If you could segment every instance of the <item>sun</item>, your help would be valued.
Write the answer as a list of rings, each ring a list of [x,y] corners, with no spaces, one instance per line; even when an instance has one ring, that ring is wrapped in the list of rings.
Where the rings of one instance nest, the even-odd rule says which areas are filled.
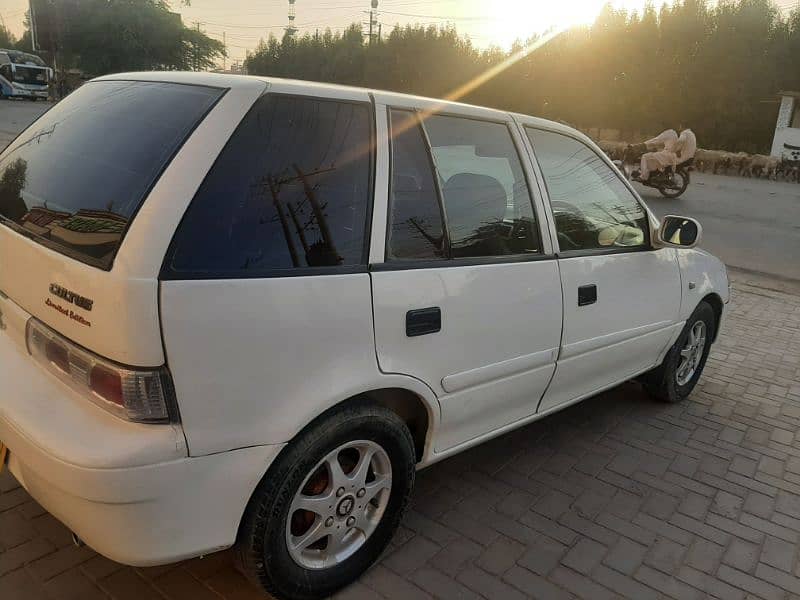
[[[564,30],[574,26],[589,24],[594,20],[608,0],[504,0],[496,4],[497,10],[503,12],[490,22],[486,37],[502,47],[508,48],[517,40],[525,41],[534,35],[553,29]]]

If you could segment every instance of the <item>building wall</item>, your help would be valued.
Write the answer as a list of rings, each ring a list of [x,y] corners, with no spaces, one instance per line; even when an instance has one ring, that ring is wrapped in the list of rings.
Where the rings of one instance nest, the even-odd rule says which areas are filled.
[[[771,154],[777,157],[783,156],[785,143],[794,146],[800,146],[800,128],[794,128],[789,126],[793,124],[793,118],[796,108],[800,109],[797,98],[790,96],[783,96],[781,102]]]

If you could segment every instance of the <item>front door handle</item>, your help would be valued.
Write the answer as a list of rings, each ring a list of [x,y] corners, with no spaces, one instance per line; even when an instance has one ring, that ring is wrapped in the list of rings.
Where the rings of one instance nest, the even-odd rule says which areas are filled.
[[[408,311],[406,315],[406,331],[407,337],[413,337],[436,333],[441,331],[441,311],[439,307],[431,307]]]
[[[578,306],[586,306],[597,302],[597,286],[594,284],[580,286],[578,289]]]

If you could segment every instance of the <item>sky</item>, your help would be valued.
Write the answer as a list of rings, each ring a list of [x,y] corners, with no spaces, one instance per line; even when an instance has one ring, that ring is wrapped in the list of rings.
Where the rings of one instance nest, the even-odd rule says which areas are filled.
[[[468,35],[478,47],[495,45],[508,49],[514,41],[551,28],[591,22],[607,0],[379,0],[377,21],[382,24],[384,32],[390,31],[395,24],[417,23],[455,26],[460,33]],[[242,60],[262,39],[273,33],[280,37],[287,22],[288,0],[192,0],[189,7],[181,6],[178,0],[172,0],[173,11],[181,13],[184,23],[191,27],[198,21],[202,30],[212,37],[222,40],[224,33],[230,60]],[[301,33],[326,29],[340,30],[355,22],[367,23],[370,0],[295,0],[296,22]],[[0,19],[17,37],[23,33],[23,21],[29,0],[0,0]],[[642,8],[647,0],[610,0],[613,5],[633,10]],[[798,4],[800,0],[777,0],[777,4],[788,7]],[[656,0],[653,4],[660,5],[662,1]]]

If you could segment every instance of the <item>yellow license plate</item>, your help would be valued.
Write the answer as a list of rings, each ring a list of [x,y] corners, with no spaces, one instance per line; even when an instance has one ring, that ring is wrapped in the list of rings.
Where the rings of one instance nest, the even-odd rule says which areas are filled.
[[[5,466],[6,460],[8,453],[8,448],[0,441],[0,475],[3,471]]]

